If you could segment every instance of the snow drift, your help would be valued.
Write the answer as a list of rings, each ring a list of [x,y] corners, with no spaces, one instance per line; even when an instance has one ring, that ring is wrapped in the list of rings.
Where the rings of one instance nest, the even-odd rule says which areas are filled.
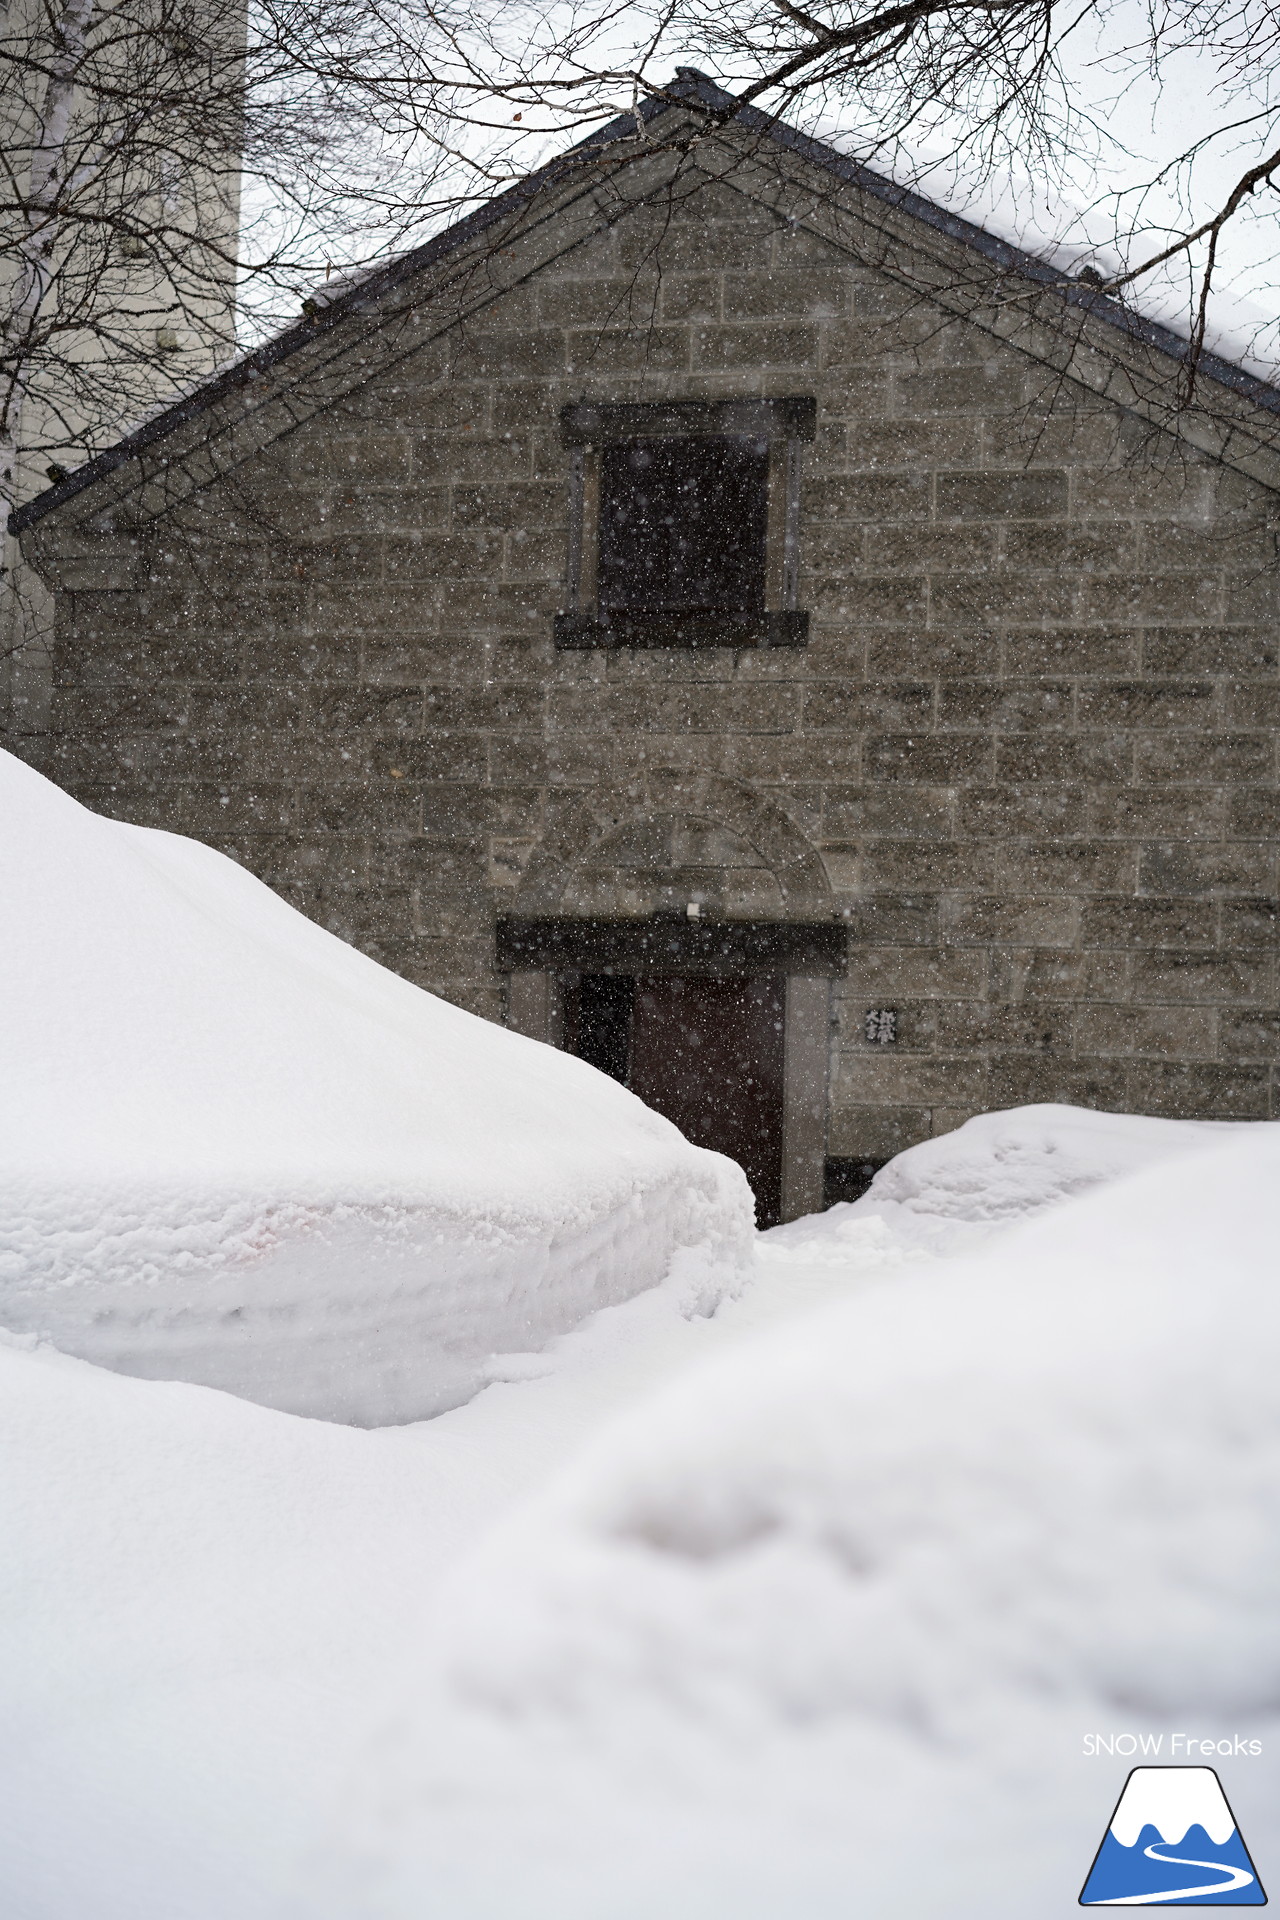
[[[880,1169],[863,1199],[775,1230],[770,1239],[800,1253],[825,1249],[842,1233],[864,1234],[871,1219],[879,1220],[901,1246],[955,1253],[980,1247],[992,1233],[1143,1169],[1219,1146],[1232,1138],[1280,1136],[1280,1123],[1178,1120],[1103,1112],[1047,1103],[974,1116],[953,1132],[909,1148]]]
[[[967,1223],[978,1226],[1024,1218],[1143,1169],[1239,1139],[1271,1136],[1280,1143],[1280,1123],[1190,1121],[1092,1111],[1058,1104],[1042,1104],[975,1116],[954,1132],[907,1149],[878,1172],[858,1211]]]
[[[739,1916],[876,1914],[878,1920],[1013,1920],[1071,1912],[1119,1783],[1080,1754],[1082,1732],[1095,1727],[1235,1733],[1280,1733],[1280,1405],[1273,1386],[1280,1363],[1280,1141],[1273,1126],[1225,1129],[1216,1148],[1172,1157],[1009,1229],[963,1259],[922,1261],[689,1374],[625,1419],[454,1577],[437,1655],[421,1676],[413,1728],[383,1750],[347,1841],[345,1882],[326,1853],[333,1912],[409,1917],[429,1899],[458,1920]],[[1080,1159],[1125,1158],[1161,1145],[1141,1121],[1078,1116]],[[1232,1774],[1236,1812],[1270,1832],[1275,1757]],[[983,1130],[916,1154],[952,1190],[975,1171]],[[969,1193],[975,1215],[1001,1209],[999,1165],[989,1194]],[[908,1154],[888,1187],[910,1187]]]
[[[901,1157],[894,1176],[938,1214],[866,1200],[761,1236],[745,1286],[709,1317],[685,1315],[678,1278],[600,1312],[443,1417],[373,1432],[296,1418],[195,1386],[127,1378],[0,1335],[0,1903],[6,1920],[227,1920],[543,1919],[804,1920],[1068,1920],[1131,1761],[1081,1757],[1083,1731],[1110,1730],[1187,1733],[1262,1736],[1262,1757],[1220,1765],[1265,1885],[1280,1777],[1274,1630],[1276,1171],[1272,1126],[1222,1130],[1039,1107],[990,1117]],[[1063,1202],[1064,1167],[1105,1189]],[[1016,1160],[1022,1216],[1006,1202]],[[1149,1151],[1156,1171],[1122,1178]]]
[[[5,1068],[0,1106],[0,1323],[122,1372],[210,1384],[284,1410],[370,1425],[419,1418],[466,1399],[495,1352],[535,1349],[594,1309],[659,1283],[683,1247],[691,1285],[711,1302],[745,1252],[752,1218],[748,1188],[733,1163],[689,1145],[674,1127],[590,1066],[463,1012],[406,983],[305,919],[232,861],[196,842],[95,817],[21,762],[0,753],[0,977]]]

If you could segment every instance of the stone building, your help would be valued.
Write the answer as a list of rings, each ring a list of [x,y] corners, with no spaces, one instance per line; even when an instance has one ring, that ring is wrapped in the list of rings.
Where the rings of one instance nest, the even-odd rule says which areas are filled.
[[[768,1220],[856,1191],[870,1166],[980,1110],[1046,1100],[1174,1116],[1265,1118],[1276,1102],[1277,601],[1280,395],[1109,300],[684,74],[670,90],[436,240],[307,312],[290,332],[21,511],[23,547],[57,591],[56,690],[39,764],[93,808],[208,840],[386,965],[476,1012],[580,1051],[748,1166]]]

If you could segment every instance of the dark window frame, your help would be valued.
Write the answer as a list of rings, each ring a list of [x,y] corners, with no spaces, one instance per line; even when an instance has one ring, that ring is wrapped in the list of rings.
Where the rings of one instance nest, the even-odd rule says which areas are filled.
[[[561,441],[569,453],[569,530],[566,609],[555,619],[555,643],[561,649],[676,647],[795,647],[807,645],[809,615],[797,607],[801,449],[816,436],[816,401],[810,397],[792,396],[783,398],[631,403],[577,402],[561,409]],[[767,451],[768,521],[764,562],[766,586],[763,606],[756,608],[646,608],[601,605],[597,596],[601,527],[601,472],[604,450],[628,442],[666,439],[695,437],[762,444]]]

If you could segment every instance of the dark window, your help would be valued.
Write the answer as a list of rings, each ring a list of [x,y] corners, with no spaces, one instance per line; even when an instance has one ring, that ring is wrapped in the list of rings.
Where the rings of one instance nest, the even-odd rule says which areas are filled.
[[[740,436],[670,437],[616,441],[602,450],[598,593],[601,611],[678,611],[757,612],[764,609],[768,471],[768,442]]]

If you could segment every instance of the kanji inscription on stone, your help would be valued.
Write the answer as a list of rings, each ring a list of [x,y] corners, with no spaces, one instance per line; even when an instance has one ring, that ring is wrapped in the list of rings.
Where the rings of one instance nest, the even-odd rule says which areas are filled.
[[[873,1008],[866,1011],[864,1026],[865,1037],[869,1044],[886,1045],[895,1043],[897,1039],[897,1011],[893,1009]]]

